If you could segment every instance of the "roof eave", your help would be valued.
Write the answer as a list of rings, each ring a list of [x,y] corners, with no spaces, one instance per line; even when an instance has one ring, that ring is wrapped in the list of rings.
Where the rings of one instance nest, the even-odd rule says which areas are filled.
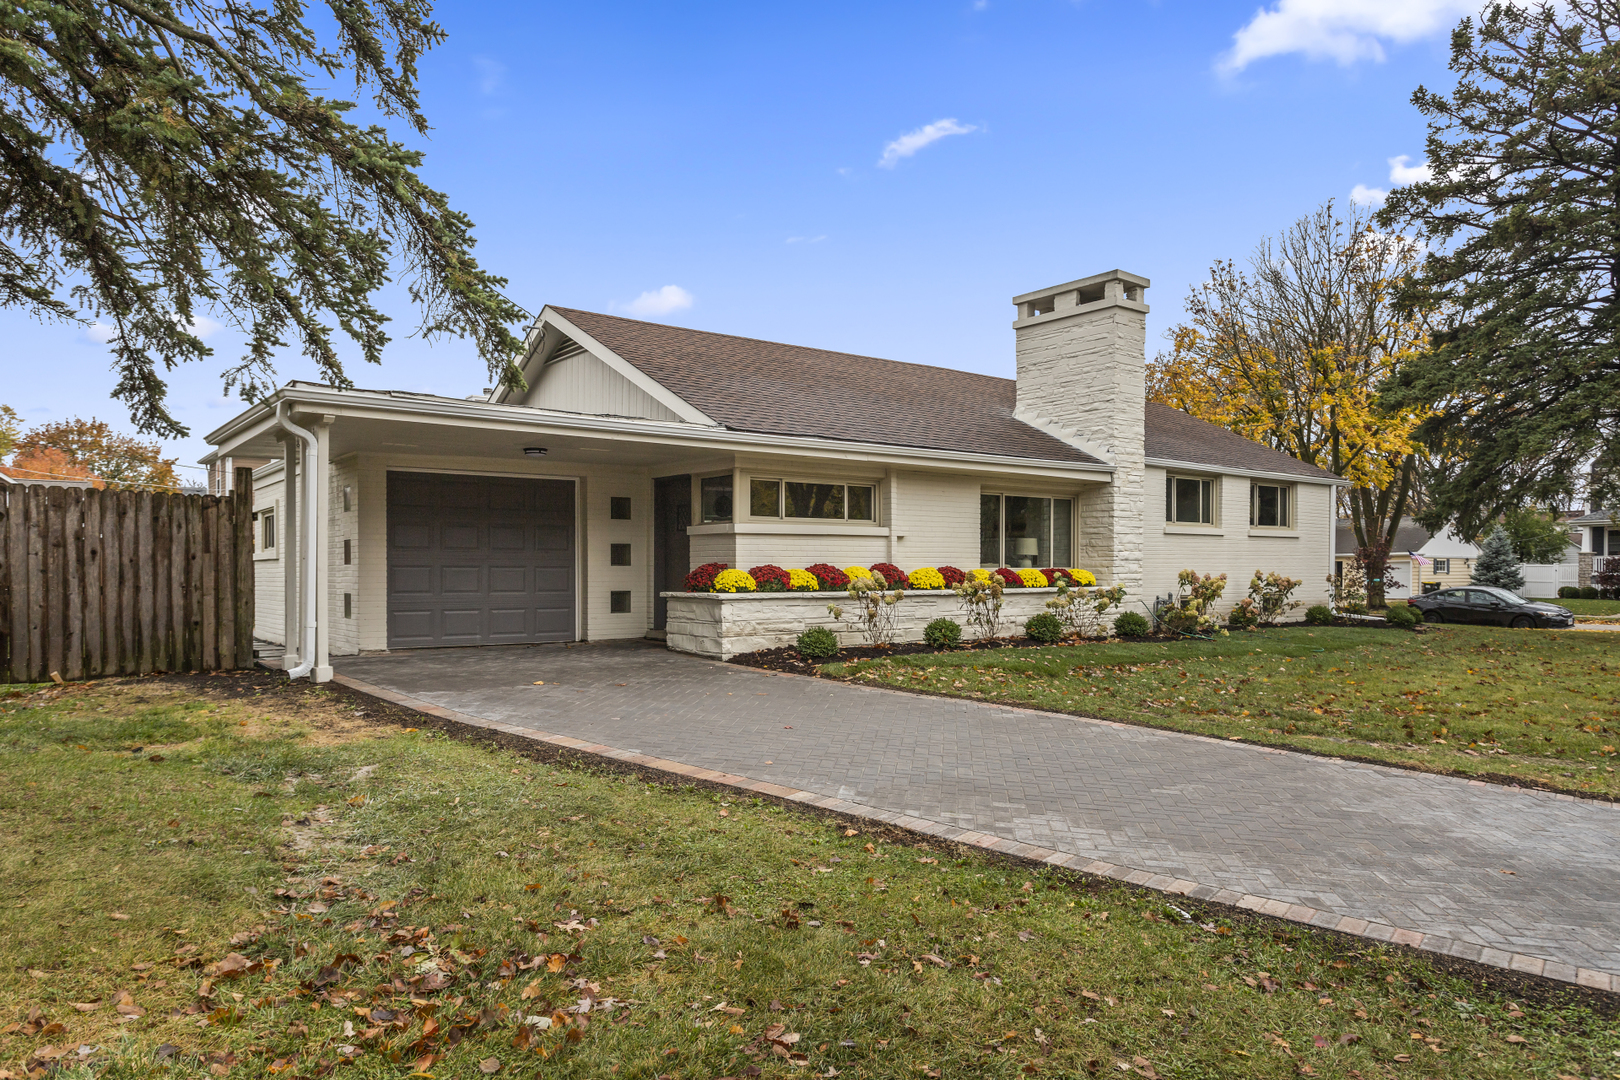
[[[1279,471],[1258,470],[1206,462],[1197,462],[1165,458],[1146,457],[1145,465],[1169,468],[1184,468],[1198,471],[1223,473],[1261,479],[1271,479],[1312,483],[1330,486],[1351,486],[1349,481],[1335,475],[1313,475]]]

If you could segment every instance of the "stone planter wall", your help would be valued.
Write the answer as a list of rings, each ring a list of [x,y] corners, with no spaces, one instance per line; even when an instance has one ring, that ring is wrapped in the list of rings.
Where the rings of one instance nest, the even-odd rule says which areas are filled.
[[[832,629],[844,647],[863,646],[865,639],[852,618],[856,608],[846,592],[724,594],[669,592],[661,594],[668,599],[667,642],[669,648],[719,660],[758,650],[793,645],[801,631],[816,624]],[[935,618],[948,617],[964,624],[964,607],[953,591],[907,590],[895,609],[896,642],[921,641],[924,627]],[[1056,588],[1006,590],[1003,598],[1001,636],[1020,633],[1026,620],[1045,609],[1045,602],[1057,593]],[[846,611],[842,624],[827,612],[828,604],[836,604]]]

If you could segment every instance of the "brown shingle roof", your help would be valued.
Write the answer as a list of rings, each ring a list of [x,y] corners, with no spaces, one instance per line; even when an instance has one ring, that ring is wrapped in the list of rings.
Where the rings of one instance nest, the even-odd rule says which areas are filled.
[[[1233,432],[1161,404],[1150,402],[1146,406],[1146,456],[1150,459],[1178,461],[1257,472],[1280,473],[1312,478],[1333,479],[1335,474],[1291,457],[1245,438]]]
[[[639,370],[720,423],[733,430],[994,454],[1052,461],[1101,464],[1100,460],[1014,417],[1014,382],[984,375],[657,324],[572,309],[553,309]]]
[[[689,329],[573,309],[552,309],[661,385],[731,430],[994,454],[1040,460],[1101,464],[1099,459],[1014,417],[1017,385],[1011,379]],[[1165,406],[1146,404],[1147,456],[1317,478],[1333,475]]]

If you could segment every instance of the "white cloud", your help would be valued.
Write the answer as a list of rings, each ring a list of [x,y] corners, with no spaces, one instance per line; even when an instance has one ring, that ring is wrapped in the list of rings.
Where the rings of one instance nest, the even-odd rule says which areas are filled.
[[[479,73],[478,84],[480,92],[486,95],[494,94],[500,86],[503,77],[507,69],[505,65],[491,58],[482,56],[474,56],[473,62]]]
[[[821,242],[828,238],[823,234],[812,237],[800,236],[788,237],[785,242],[788,244],[796,244],[800,243],[813,244]]]
[[[686,290],[676,285],[671,284],[654,291],[643,292],[636,299],[625,306],[625,310],[637,316],[661,316],[689,308],[694,304],[694,297]]]
[[[1385,42],[1402,44],[1449,31],[1462,17],[1477,13],[1482,0],[1278,0],[1271,6],[1260,10],[1234,35],[1233,46],[1219,61],[1218,69],[1231,74],[1242,70],[1255,60],[1298,52],[1313,60],[1329,59],[1346,66],[1361,60],[1383,61]]]
[[[223,325],[205,315],[198,314],[192,317],[189,323],[177,316],[173,317],[176,324],[200,339],[205,340],[222,329]],[[109,344],[118,338],[117,327],[97,320],[84,329],[86,336],[100,344]]]
[[[1349,197],[1352,203],[1358,205],[1382,205],[1388,197],[1388,191],[1383,189],[1371,188],[1359,183],[1353,187]]]
[[[1401,185],[1430,181],[1433,177],[1432,168],[1426,163],[1408,167],[1407,163],[1410,159],[1407,154],[1387,159],[1390,169],[1389,178],[1391,182]]]
[[[879,168],[894,168],[900,160],[910,157],[929,145],[948,136],[967,134],[979,129],[974,125],[962,125],[954,118],[946,118],[931,123],[903,135],[886,145],[878,164]]]
[[[1432,168],[1425,162],[1414,166],[1407,163],[1411,160],[1409,155],[1401,155],[1387,159],[1390,183],[1398,186],[1427,181],[1433,178]],[[1372,188],[1358,182],[1353,188],[1350,194],[1350,202],[1360,205],[1382,205],[1390,193],[1387,189]]]

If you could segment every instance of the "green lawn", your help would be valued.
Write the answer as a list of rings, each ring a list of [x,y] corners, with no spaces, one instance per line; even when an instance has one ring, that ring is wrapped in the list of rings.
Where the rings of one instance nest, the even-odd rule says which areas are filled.
[[[1620,615],[1620,600],[1589,599],[1540,598],[1544,602],[1563,606],[1578,616],[1584,615],[1597,616]]]
[[[552,1078],[883,1077],[1509,1077],[1608,1076],[1620,1058],[1620,1030],[1571,991],[1531,987],[1512,995],[1441,972],[1421,958],[1182,902],[998,862],[945,845],[926,846],[724,793],[666,786],[554,764],[389,723],[392,708],[253,676],[98,684],[0,699],[0,808],[9,834],[0,854],[7,901],[0,909],[0,1076],[27,1076],[65,1062],[64,1077],[319,1076],[372,1077],[509,1075]]]
[[[1476,775],[1509,776],[1568,790],[1620,795],[1615,757],[1620,741],[1620,636],[1583,631],[1517,631],[1444,625],[1418,634],[1379,628],[1289,628],[1172,643],[1105,643],[996,651],[917,655],[823,667],[823,672],[931,692],[1005,702],[1224,737]]]

